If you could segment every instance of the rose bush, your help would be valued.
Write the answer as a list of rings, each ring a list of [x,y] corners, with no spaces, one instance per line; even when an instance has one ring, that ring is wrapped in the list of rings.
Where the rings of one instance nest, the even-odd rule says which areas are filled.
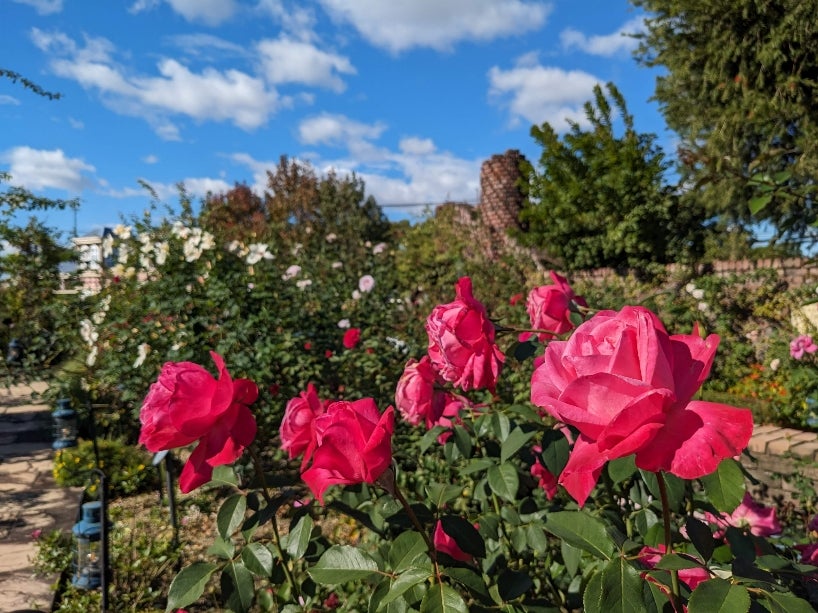
[[[740,503],[749,508],[744,474],[735,459],[749,439],[752,423],[746,410],[692,399],[709,373],[719,338],[698,333],[670,335],[654,314],[641,306],[597,313],[576,329],[568,340],[549,340],[534,359],[528,404],[507,403],[497,383],[501,353],[485,308],[474,296],[468,278],[456,285],[456,300],[432,310],[427,356],[408,361],[394,399],[406,422],[395,424],[393,407],[380,412],[374,399],[320,401],[313,387],[288,401],[279,435],[292,460],[302,453],[301,484],[256,492],[253,483],[264,483],[264,467],[253,459],[260,478],[237,486],[217,514],[219,563],[199,563],[183,570],[172,584],[167,608],[186,606],[197,600],[212,573],[218,572],[226,606],[233,610],[311,611],[344,589],[347,610],[390,611],[531,611],[582,608],[589,613],[611,610],[701,612],[728,610],[809,611],[810,568],[798,566],[809,550],[776,547],[742,518],[730,523],[722,542],[705,518],[707,512],[741,516]],[[313,523],[340,511],[356,518],[367,528],[354,539],[333,546]],[[437,393],[468,398],[446,424],[433,418]],[[291,518],[288,535],[279,534],[278,518]],[[268,522],[273,530],[271,541],[257,530]],[[352,581],[363,582],[362,590],[348,589]],[[415,437],[412,428],[419,426],[427,432]]]

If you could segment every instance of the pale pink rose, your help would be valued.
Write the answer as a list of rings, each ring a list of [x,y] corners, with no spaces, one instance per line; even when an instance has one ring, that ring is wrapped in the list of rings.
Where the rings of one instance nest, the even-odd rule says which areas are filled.
[[[472,294],[471,278],[463,277],[456,283],[456,298],[453,302],[435,307],[425,323],[429,341],[428,354],[435,369],[445,380],[464,390],[487,388],[493,392],[505,357],[495,342],[495,330],[482,303],[476,300]]]
[[[375,285],[375,279],[370,275],[363,275],[359,280],[358,289],[359,287],[360,292],[365,293],[369,292],[373,290]]]
[[[526,305],[532,328],[547,331],[547,333],[539,333],[538,338],[542,342],[573,329],[574,325],[570,318],[571,312],[578,306],[587,307],[587,304],[583,298],[575,295],[573,290],[565,278],[552,271],[550,274],[554,284],[535,288],[528,294]]]
[[[551,341],[532,377],[531,401],[554,418],[579,430],[579,435],[558,482],[582,505],[595,485],[606,462],[633,454],[638,468],[653,472],[666,471],[685,479],[699,478],[714,471],[722,460],[738,455],[748,443],[754,426],[751,411],[717,403],[691,400],[709,374],[719,339],[715,334],[703,339],[697,334],[669,336],[656,315],[642,307],[626,307],[619,312],[603,311],[581,325],[567,341]]]
[[[731,514],[714,515],[710,513],[705,513],[705,520],[720,527],[713,537],[719,539],[724,536],[727,527],[732,527],[749,530],[752,535],[764,537],[780,534],[782,530],[781,525],[777,518],[775,508],[766,506],[754,501],[749,492],[745,492],[742,502]]]

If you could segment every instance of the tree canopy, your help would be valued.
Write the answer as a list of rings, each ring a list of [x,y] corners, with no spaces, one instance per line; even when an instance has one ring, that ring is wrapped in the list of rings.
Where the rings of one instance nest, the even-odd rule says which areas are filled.
[[[602,267],[625,267],[646,270],[653,264],[680,260],[694,253],[701,244],[702,212],[694,206],[682,207],[679,199],[665,183],[664,177],[669,165],[653,134],[638,133],[621,94],[610,82],[606,87],[595,86],[593,100],[585,104],[586,125],[574,122],[561,138],[548,122],[532,128],[532,136],[543,148],[538,168],[529,168],[528,198],[520,217],[527,229],[520,237],[522,241],[560,259],[563,267],[568,270]],[[623,128],[622,134],[617,136],[615,126],[620,122]]]
[[[818,170],[818,108],[814,103],[818,81],[818,0],[737,0],[710,2],[691,0],[632,0],[633,4],[648,11],[647,28],[635,55],[644,65],[663,68],[654,93],[669,127],[679,134],[681,173],[689,194],[705,204],[709,212],[734,225],[745,225],[768,220],[777,230],[778,239],[797,239],[811,233],[818,215],[815,204],[815,177]]]

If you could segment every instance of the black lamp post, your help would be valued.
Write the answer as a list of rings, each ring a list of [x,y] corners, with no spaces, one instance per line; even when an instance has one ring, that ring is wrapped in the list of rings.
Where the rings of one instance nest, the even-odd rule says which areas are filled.
[[[52,445],[53,449],[58,450],[77,446],[78,427],[77,426],[77,413],[71,406],[71,401],[67,398],[62,398],[57,401],[57,408],[52,414],[54,441]]]
[[[81,512],[78,522],[73,526],[75,567],[71,583],[79,589],[90,590],[101,588],[101,613],[107,613],[109,604],[108,588],[110,579],[109,544],[109,531],[107,501],[107,486],[105,473],[97,469],[92,470],[99,478],[99,500],[84,503],[81,507]]]

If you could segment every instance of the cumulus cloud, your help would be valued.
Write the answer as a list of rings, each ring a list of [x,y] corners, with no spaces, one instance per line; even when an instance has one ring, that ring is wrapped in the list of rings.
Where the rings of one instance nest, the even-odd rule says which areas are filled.
[[[59,189],[75,193],[94,186],[94,181],[86,174],[95,172],[95,167],[86,163],[80,158],[68,158],[61,149],[49,150],[40,150],[25,146],[19,146],[11,149],[0,155],[0,160],[9,165],[8,171],[11,176],[11,184],[21,186],[33,191],[50,188]]]
[[[290,5],[286,7],[282,0],[259,0],[256,7],[260,12],[273,18],[281,27],[285,31],[299,40],[310,41],[315,39],[314,29],[316,22],[315,12],[310,7]]]
[[[87,89],[99,90],[103,103],[117,113],[141,117],[149,121],[159,135],[167,139],[178,139],[178,128],[170,121],[169,116],[182,115],[200,121],[226,121],[248,131],[261,126],[282,103],[276,91],[268,88],[263,80],[234,69],[222,71],[210,67],[196,73],[175,59],[161,59],[157,65],[158,76],[132,75],[113,60],[114,46],[103,38],[87,38],[83,47],[62,33],[48,33],[35,28],[31,34],[32,40],[43,51],[52,54],[51,69],[60,76],[74,80]]]
[[[372,195],[380,204],[389,206],[391,214],[417,215],[423,212],[425,206],[433,206],[447,200],[474,202],[478,196],[481,159],[464,159],[444,151],[439,151],[430,138],[406,137],[401,140],[397,152],[376,143],[387,129],[382,123],[365,124],[341,115],[321,115],[304,121],[299,127],[299,134],[304,144],[334,147],[340,152],[337,156],[323,158],[315,154],[309,156],[311,165],[320,173],[334,172],[341,177],[353,172],[364,181],[367,195]],[[254,178],[253,190],[261,194],[266,186],[266,171],[276,167],[277,161],[259,161],[246,153],[235,153],[230,157],[233,161],[250,169]]]
[[[230,19],[235,13],[238,7],[235,0],[165,0],[171,9],[188,21],[200,23],[210,26],[216,26]],[[137,13],[152,9],[160,4],[159,0],[137,0],[127,9],[132,13]]]
[[[292,83],[299,83],[312,86],[323,87],[339,92],[345,90],[345,84],[338,74],[355,74],[355,70],[348,58],[321,50],[310,43],[282,37],[274,40],[270,39],[260,42],[257,46],[265,77],[271,84]]]
[[[644,17],[638,17],[627,22],[615,32],[607,35],[599,35],[589,36],[577,30],[570,28],[563,30],[560,35],[560,40],[563,48],[568,49],[576,48],[589,54],[606,57],[610,57],[622,52],[630,52],[638,46],[638,40],[631,35],[645,31]]]
[[[63,7],[63,0],[14,0],[15,2],[33,7],[39,15],[47,15],[61,12]]]
[[[319,0],[320,4],[335,20],[351,24],[360,34],[372,44],[395,53],[415,47],[427,47],[440,50],[450,50],[455,43],[465,40],[487,41],[539,29],[545,22],[551,10],[551,5],[540,1],[528,0],[418,0],[407,2],[386,2],[382,0]]]
[[[489,97],[502,106],[508,108],[513,126],[523,120],[533,124],[547,122],[559,131],[568,128],[567,119],[582,124],[586,122],[582,105],[592,97],[594,86],[602,82],[596,77],[579,69],[567,71],[560,68],[540,65],[535,55],[529,54],[518,59],[513,69],[504,70],[495,66],[490,69],[488,75],[490,86]]]
[[[427,155],[433,153],[435,150],[434,142],[428,138],[424,139],[415,137],[408,137],[401,139],[399,145],[399,149],[404,153],[408,155]]]

